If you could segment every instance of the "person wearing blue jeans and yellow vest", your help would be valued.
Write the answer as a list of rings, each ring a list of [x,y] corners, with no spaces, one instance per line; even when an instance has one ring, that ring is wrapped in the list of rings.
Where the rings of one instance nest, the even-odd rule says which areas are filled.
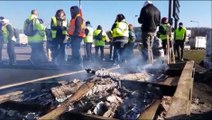
[[[62,64],[65,62],[65,39],[67,39],[67,33],[68,21],[67,21],[65,12],[61,9],[57,10],[56,14],[51,19],[51,27],[52,43],[53,47],[52,52],[52,58],[53,62],[57,63]]]
[[[16,39],[15,38],[14,33],[14,29],[11,24],[10,24],[8,19],[4,19],[1,21],[2,25],[2,31],[4,40],[3,43],[7,43],[7,51],[9,58],[9,65],[15,65],[16,59],[15,52],[14,48]],[[2,49],[0,50],[1,52],[2,50]]]
[[[175,47],[175,51],[177,52],[177,59],[181,61],[183,61],[183,57],[184,43],[186,39],[186,29],[187,28],[183,27],[183,23],[181,21],[179,24],[179,27],[176,29],[174,35],[175,33],[175,45],[174,43]],[[180,55],[179,46],[181,49],[181,53]]]
[[[94,40],[95,50],[95,55],[97,59],[98,53],[99,49],[101,52],[101,60],[104,60],[104,51],[105,41],[109,39],[108,38],[106,32],[104,31],[103,30],[101,26],[102,25],[98,25],[96,31],[95,29],[93,35],[95,42]]]
[[[86,58],[90,63],[91,61],[92,51],[93,37],[93,28],[91,26],[90,21],[86,21],[85,36],[84,40],[86,51],[86,57],[88,58]]]
[[[127,21],[126,23],[125,16],[122,14],[118,14],[116,18],[116,20],[112,27],[113,38],[114,48],[114,65],[120,64],[120,63],[124,61],[123,55],[124,49],[125,49],[128,42],[129,33],[128,26]]]
[[[39,63],[44,63],[48,61],[47,58],[46,54],[45,53],[43,43],[46,39],[45,26],[43,25],[43,21],[40,19],[38,19],[38,12],[37,10],[33,10],[32,9],[31,14],[28,18],[29,20],[33,20],[33,29],[35,29],[37,31],[35,35],[31,36],[28,36],[28,42],[31,47],[31,55],[30,60],[31,64],[36,65],[41,64]],[[24,30],[26,27],[26,22],[24,25]]]
[[[83,65],[83,61],[80,51],[80,47],[82,40],[85,36],[85,28],[84,21],[81,14],[80,13],[80,8],[79,10],[78,6],[73,6],[70,8],[71,16],[70,24],[69,26],[68,33],[70,36],[71,40],[72,56],[72,62],[74,63],[75,67],[80,68],[80,69],[84,67]]]

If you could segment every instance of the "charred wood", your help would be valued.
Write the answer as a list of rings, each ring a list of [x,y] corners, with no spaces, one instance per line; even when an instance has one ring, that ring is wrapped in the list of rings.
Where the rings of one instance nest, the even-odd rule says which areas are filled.
[[[16,92],[11,92],[6,94],[0,95],[0,104],[11,100],[15,100],[18,99],[23,92],[21,91],[14,91]]]
[[[79,80],[75,80],[72,82],[67,84],[63,84],[63,85],[51,88],[51,91],[55,98],[58,102],[62,102],[72,95],[72,94],[76,92],[83,83],[84,82],[82,82]]]
[[[81,99],[89,90],[93,88],[95,84],[94,81],[89,81],[91,82],[88,82],[80,86],[80,87],[72,96],[62,103],[59,107],[55,109],[43,116],[39,118],[40,120],[45,119],[56,119],[63,113],[68,110],[70,104],[72,104],[77,101]]]

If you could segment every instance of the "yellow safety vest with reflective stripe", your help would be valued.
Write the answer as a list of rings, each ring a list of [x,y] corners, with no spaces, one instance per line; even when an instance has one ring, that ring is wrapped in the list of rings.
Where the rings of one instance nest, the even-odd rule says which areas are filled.
[[[85,36],[84,41],[86,43],[92,43],[93,41],[93,28],[89,27],[87,27],[85,28],[89,30],[89,32],[87,36]]]
[[[113,34],[113,38],[118,37],[129,37],[129,35],[128,24],[124,21],[126,20],[124,20],[120,22],[116,22],[116,27],[112,30]]]
[[[57,26],[57,20],[55,16],[52,17],[53,25],[53,26]],[[56,38],[56,32],[58,31],[54,30],[51,30],[52,35],[52,39]],[[62,26],[67,27],[67,20],[63,20],[62,25]],[[62,33],[63,35],[67,35],[67,30],[63,30]]]
[[[186,32],[186,28],[184,26],[180,31],[178,27],[175,31],[176,39],[177,40],[183,40],[185,36],[184,36]]]
[[[9,31],[7,29],[7,25],[9,24],[2,26],[2,29],[4,40],[5,43],[8,43],[9,35]],[[15,36],[13,35],[12,39],[15,40]]]
[[[45,29],[46,27],[42,24],[40,22],[35,16],[36,15],[30,15],[28,19],[30,20],[34,20],[33,24],[35,29],[38,30],[36,34],[33,36],[27,36],[28,38],[28,42],[31,43],[38,43],[43,41],[46,40],[46,36]],[[26,27],[25,23],[24,25],[24,29]]]
[[[163,30],[168,31],[169,27],[169,25],[167,24],[161,24],[161,26],[165,29]],[[164,34],[160,34],[160,39],[163,40],[167,40],[167,35],[169,34],[162,35]]]
[[[105,32],[104,31],[97,29],[95,31],[94,29],[93,36],[94,38],[99,35],[101,31],[102,31],[102,36],[103,36],[101,40],[96,40],[95,38],[94,45],[97,46],[105,46],[105,42],[107,38],[107,36]]]

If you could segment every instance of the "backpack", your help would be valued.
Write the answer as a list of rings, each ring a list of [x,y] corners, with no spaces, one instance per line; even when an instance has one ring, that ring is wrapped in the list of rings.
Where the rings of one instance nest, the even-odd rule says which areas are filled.
[[[27,36],[34,36],[36,33],[38,31],[33,29],[34,24],[33,26],[33,20],[26,19],[25,22],[24,34]]]

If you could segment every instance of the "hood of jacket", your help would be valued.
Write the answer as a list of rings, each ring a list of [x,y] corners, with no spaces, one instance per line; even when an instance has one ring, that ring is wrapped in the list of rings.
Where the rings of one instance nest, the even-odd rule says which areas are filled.
[[[81,13],[80,12],[80,10],[78,6],[72,6],[70,9],[72,19],[73,18],[75,18],[77,14]]]

